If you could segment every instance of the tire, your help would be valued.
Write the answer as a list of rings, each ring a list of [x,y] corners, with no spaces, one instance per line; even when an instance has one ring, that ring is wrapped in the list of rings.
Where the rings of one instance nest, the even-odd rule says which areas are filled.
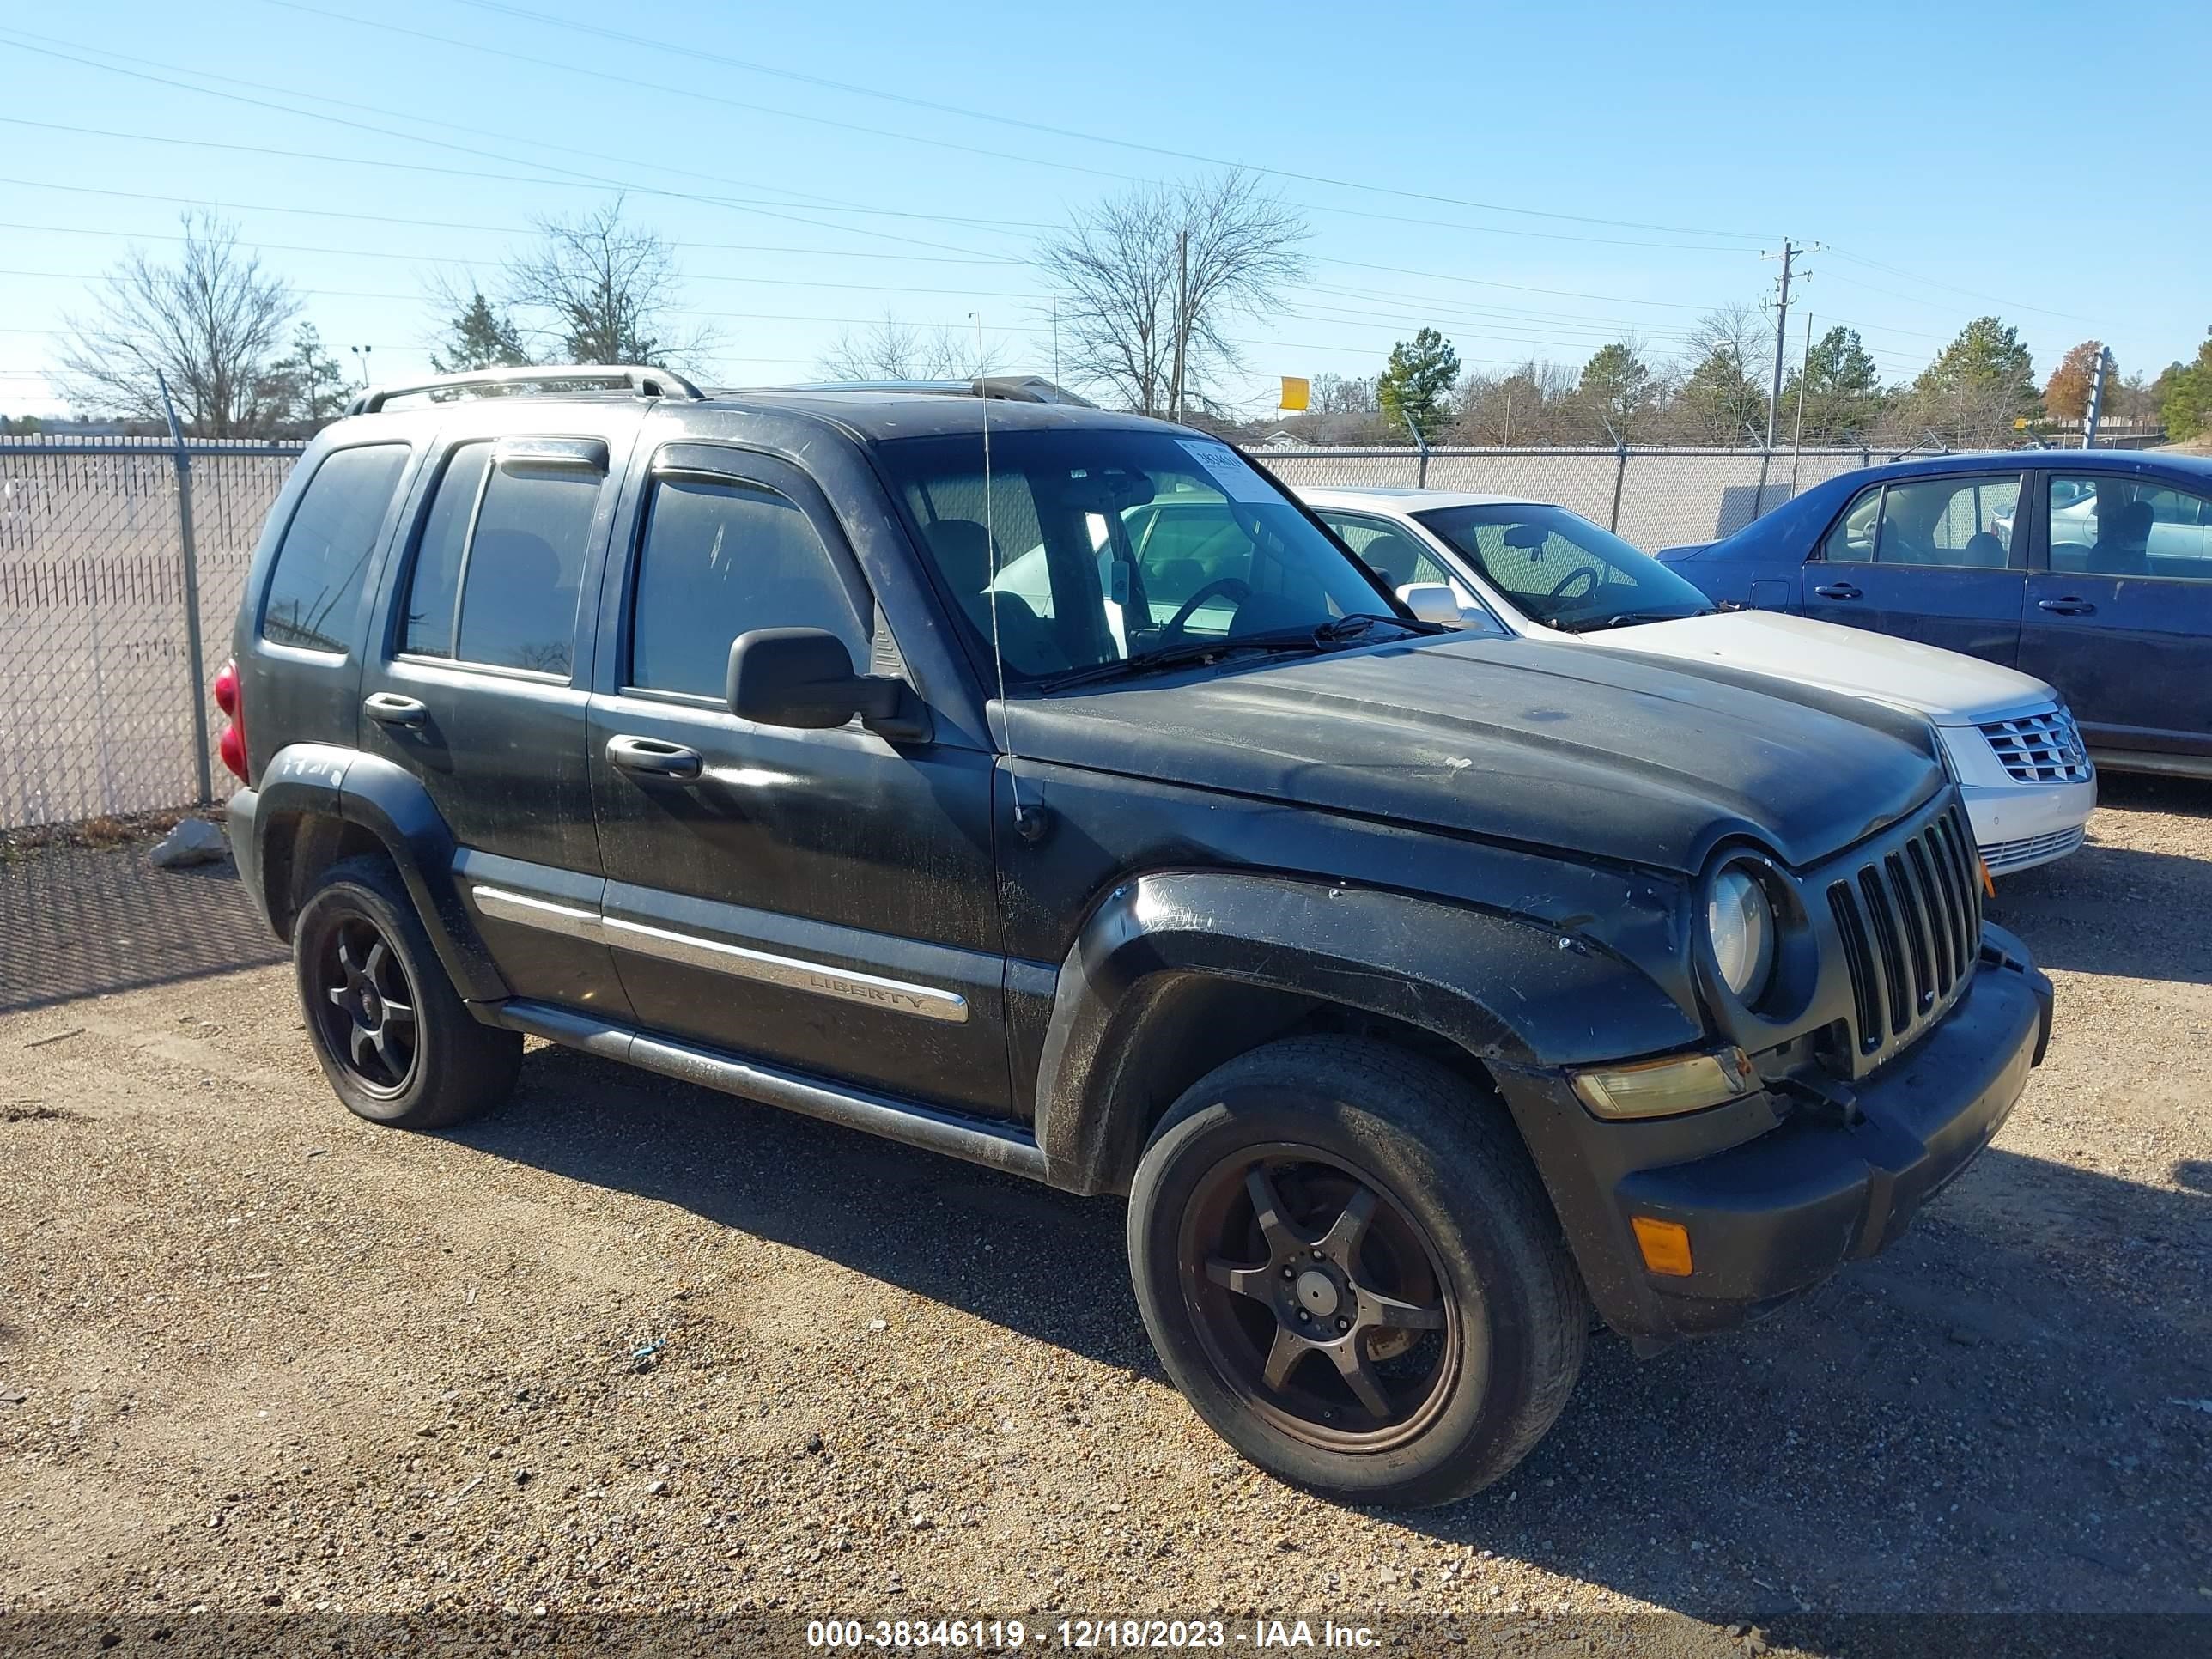
[[[343,860],[325,872],[299,912],[293,935],[295,972],[310,1040],[335,1092],[352,1112],[374,1122],[410,1130],[434,1130],[451,1126],[505,1100],[513,1090],[524,1045],[520,1034],[483,1024],[471,1015],[450,983],[404,884],[388,861],[372,856]]]
[[[1251,1462],[1288,1482],[1347,1504],[1411,1507],[1447,1503],[1483,1488],[1516,1467],[1554,1422],[1570,1395],[1585,1352],[1590,1307],[1535,1171],[1498,1102],[1440,1066],[1379,1041],[1315,1036],[1280,1041],[1225,1064],[1188,1089],[1159,1123],[1135,1173],[1127,1224],[1133,1279],[1146,1327],[1166,1370],[1200,1416]]]

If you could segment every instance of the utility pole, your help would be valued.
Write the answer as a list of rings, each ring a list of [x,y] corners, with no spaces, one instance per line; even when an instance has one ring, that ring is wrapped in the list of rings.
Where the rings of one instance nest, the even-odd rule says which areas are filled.
[[[2100,347],[2093,370],[2093,379],[2085,416],[2082,449],[2093,448],[2101,418],[2101,408],[2103,395],[2112,365],[2112,356],[2108,348]]]
[[[1170,418],[1180,422],[1183,416],[1183,392],[1188,333],[1188,230],[1177,231],[1178,279],[1170,397]]]
[[[1812,315],[1808,309],[1804,319],[1804,344],[1801,364],[1800,387],[1796,410],[1790,489],[1793,497],[1796,492],[1802,453],[1805,407],[1809,371],[1809,352],[1812,341]]]
[[[1797,246],[1786,238],[1780,253],[1762,256],[1781,259],[1771,386],[1766,422],[1765,448],[1771,452],[1774,445],[1778,411],[1784,373],[1784,337],[1790,304],[1794,259],[1810,250]]]

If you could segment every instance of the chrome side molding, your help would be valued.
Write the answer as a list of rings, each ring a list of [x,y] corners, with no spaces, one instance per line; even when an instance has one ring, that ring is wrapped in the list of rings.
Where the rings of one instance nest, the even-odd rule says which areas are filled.
[[[967,999],[952,992],[758,951],[611,916],[600,918],[609,945],[711,971],[944,1022],[963,1023],[969,1018]]]
[[[947,990],[709,939],[487,885],[471,887],[471,897],[483,915],[540,930],[604,942],[611,946],[739,978],[945,1023],[965,1023],[970,1012],[966,998]]]

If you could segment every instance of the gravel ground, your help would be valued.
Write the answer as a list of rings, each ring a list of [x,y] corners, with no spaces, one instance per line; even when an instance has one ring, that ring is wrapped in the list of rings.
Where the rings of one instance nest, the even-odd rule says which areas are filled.
[[[174,1631],[173,1652],[228,1615],[415,1613],[495,1621],[654,1613],[734,1617],[746,1651],[795,1651],[806,1619],[1090,1614],[1426,1616],[1406,1644],[1558,1650],[1756,1651],[1757,1637],[1832,1651],[1845,1616],[1970,1611],[2212,1613],[2212,789],[2113,780],[2083,853],[2003,884],[1997,908],[2057,980],[2060,1018],[2050,1058],[1997,1143],[1895,1249],[1759,1327],[1640,1361],[1603,1338],[1558,1429],[1500,1487],[1443,1511],[1359,1515],[1259,1476],[1209,1434],[1160,1377],[1127,1287],[1119,1204],[1077,1199],[553,1048],[533,1049],[509,1108],[434,1139],[373,1129],[342,1110],[310,1060],[286,969],[271,967],[75,1000],[0,1018],[0,1613],[30,1643],[44,1613],[97,1613],[126,1642]]]

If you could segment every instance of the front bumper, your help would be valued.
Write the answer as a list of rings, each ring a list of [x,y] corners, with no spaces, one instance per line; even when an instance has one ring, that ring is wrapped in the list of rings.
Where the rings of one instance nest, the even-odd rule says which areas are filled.
[[[1649,1349],[1680,1336],[1735,1325],[1814,1286],[1848,1260],[1875,1255],[1903,1234],[1915,1212],[1997,1133],[2045,1053],[2051,1023],[2052,988],[2015,939],[1986,927],[1973,987],[1945,1018],[1913,1047],[1856,1088],[1856,1119],[1831,1105],[1795,1107],[1767,1092],[1706,1113],[1631,1126],[1592,1120],[1564,1089],[1549,1110],[1573,1113],[1573,1137],[1583,1148],[1583,1180],[1550,1183],[1598,1311],[1611,1327]],[[1689,1234],[1693,1270],[1685,1277],[1647,1271],[1630,1227],[1632,1216],[1680,1224]],[[1523,1121],[1535,1079],[1524,1074],[1506,1092]],[[1729,1145],[1702,1146],[1729,1133],[1723,1115],[1742,1133]],[[1549,1178],[1557,1158],[1540,1156]]]

